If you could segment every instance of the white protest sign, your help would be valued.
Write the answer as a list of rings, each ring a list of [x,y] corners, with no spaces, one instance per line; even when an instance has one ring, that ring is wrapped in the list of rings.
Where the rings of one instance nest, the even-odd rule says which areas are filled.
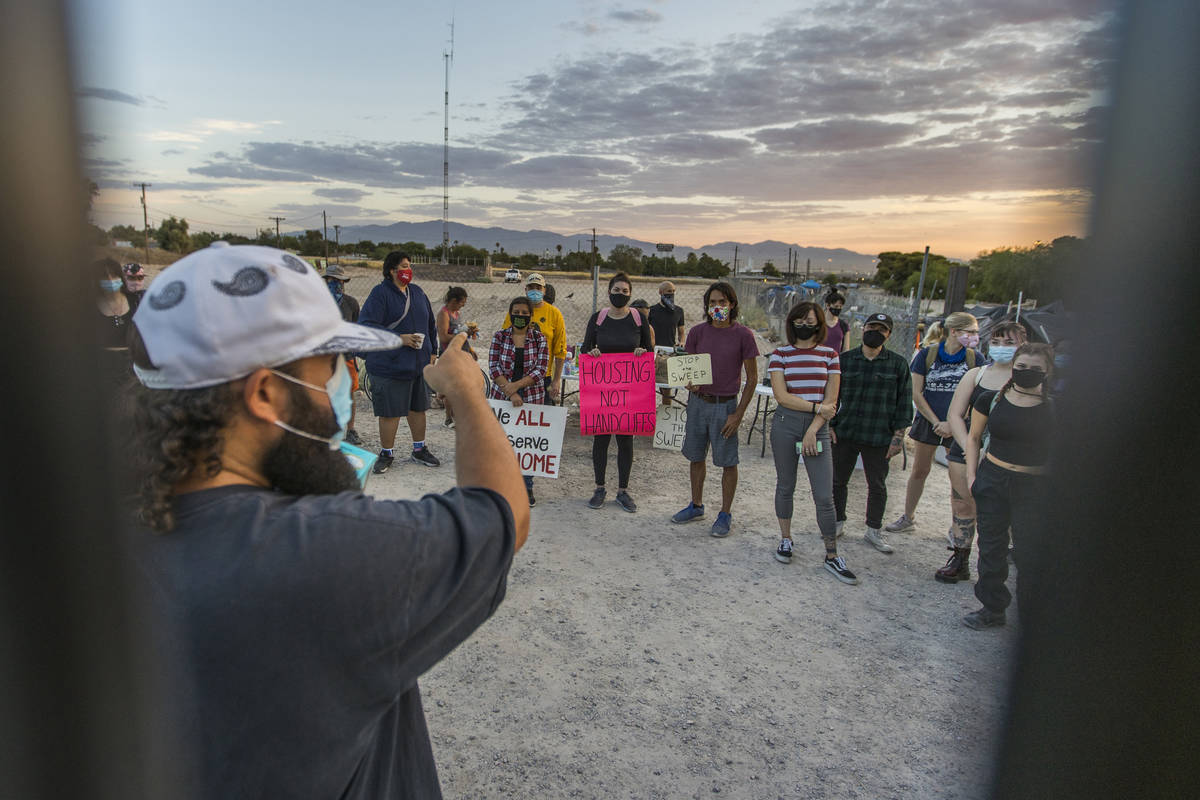
[[[668,377],[667,383],[671,386],[681,387],[690,384],[700,386],[712,383],[712,377],[711,356],[707,353],[674,356],[667,359]]]
[[[523,475],[554,478],[558,477],[561,460],[561,451],[567,416],[567,409],[560,407],[525,403],[516,408],[508,401],[488,399],[493,413],[502,426],[516,454]]]
[[[657,413],[656,427],[652,445],[656,448],[681,451],[685,433],[687,408],[675,405],[667,406],[659,405]]]

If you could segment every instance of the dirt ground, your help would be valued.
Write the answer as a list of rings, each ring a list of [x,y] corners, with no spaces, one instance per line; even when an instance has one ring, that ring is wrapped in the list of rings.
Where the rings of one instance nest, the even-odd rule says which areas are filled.
[[[560,479],[538,479],[530,542],[515,558],[506,599],[492,620],[421,680],[444,792],[454,798],[700,798],[984,798],[1002,715],[1017,615],[1006,629],[978,632],[963,627],[959,617],[977,607],[971,584],[943,585],[932,574],[945,562],[950,490],[944,467],[934,465],[919,509],[916,533],[892,535],[897,553],[882,555],[862,540],[866,483],[857,472],[848,501],[849,520],[839,549],[861,584],[846,587],[824,571],[810,494],[802,476],[797,489],[794,563],[785,566],[772,559],[779,536],[773,510],[774,470],[770,449],[760,458],[761,433],[746,445],[750,414],[742,426],[740,479],[731,537],[715,540],[708,533],[716,508],[702,521],[676,526],[668,518],[688,501],[688,464],[679,453],[652,448],[648,437],[636,440],[631,491],[639,510],[629,515],[611,500],[599,511],[586,506],[593,484],[589,440],[579,436],[577,408],[568,421]],[[382,498],[415,498],[453,485],[455,433],[441,426],[443,411],[430,410],[427,442],[444,463],[438,470],[399,460],[389,473],[371,478],[369,491]],[[471,304],[485,308],[516,293],[513,286],[470,284]],[[895,459],[889,479],[889,521],[901,511],[908,472]],[[358,429],[369,448],[379,444],[368,401],[357,395]],[[569,322],[590,312],[590,283],[583,304],[560,303]],[[719,470],[710,469],[705,502],[719,506]],[[408,447],[408,431],[402,424],[396,447]],[[356,289],[364,294],[376,281],[367,278]],[[432,298],[445,288],[424,283]]]

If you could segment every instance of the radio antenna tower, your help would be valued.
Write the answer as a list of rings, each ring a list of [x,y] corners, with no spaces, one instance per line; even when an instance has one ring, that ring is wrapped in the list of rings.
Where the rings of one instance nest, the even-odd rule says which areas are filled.
[[[443,229],[442,264],[449,264],[449,245],[448,216],[449,198],[448,185],[449,123],[449,72],[453,57],[454,41],[454,19],[452,15],[449,49],[443,51],[445,74],[444,113],[444,145],[443,180],[444,184],[443,207]]]

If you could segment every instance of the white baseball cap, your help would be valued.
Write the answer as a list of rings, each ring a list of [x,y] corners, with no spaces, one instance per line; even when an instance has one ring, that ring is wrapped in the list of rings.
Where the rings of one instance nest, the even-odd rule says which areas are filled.
[[[402,346],[401,338],[387,331],[346,322],[323,280],[306,261],[274,248],[248,245],[233,246],[219,240],[207,248],[191,253],[160,272],[132,318],[154,368],[133,367],[142,384],[153,389],[187,389],[211,386],[239,379],[262,367],[273,367],[313,355],[391,350]]]

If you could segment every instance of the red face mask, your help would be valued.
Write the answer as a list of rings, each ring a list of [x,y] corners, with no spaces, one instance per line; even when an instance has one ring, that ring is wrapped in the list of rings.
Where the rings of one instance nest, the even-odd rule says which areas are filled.
[[[411,268],[399,268],[396,272],[396,280],[403,286],[407,286],[412,281],[413,273]]]

